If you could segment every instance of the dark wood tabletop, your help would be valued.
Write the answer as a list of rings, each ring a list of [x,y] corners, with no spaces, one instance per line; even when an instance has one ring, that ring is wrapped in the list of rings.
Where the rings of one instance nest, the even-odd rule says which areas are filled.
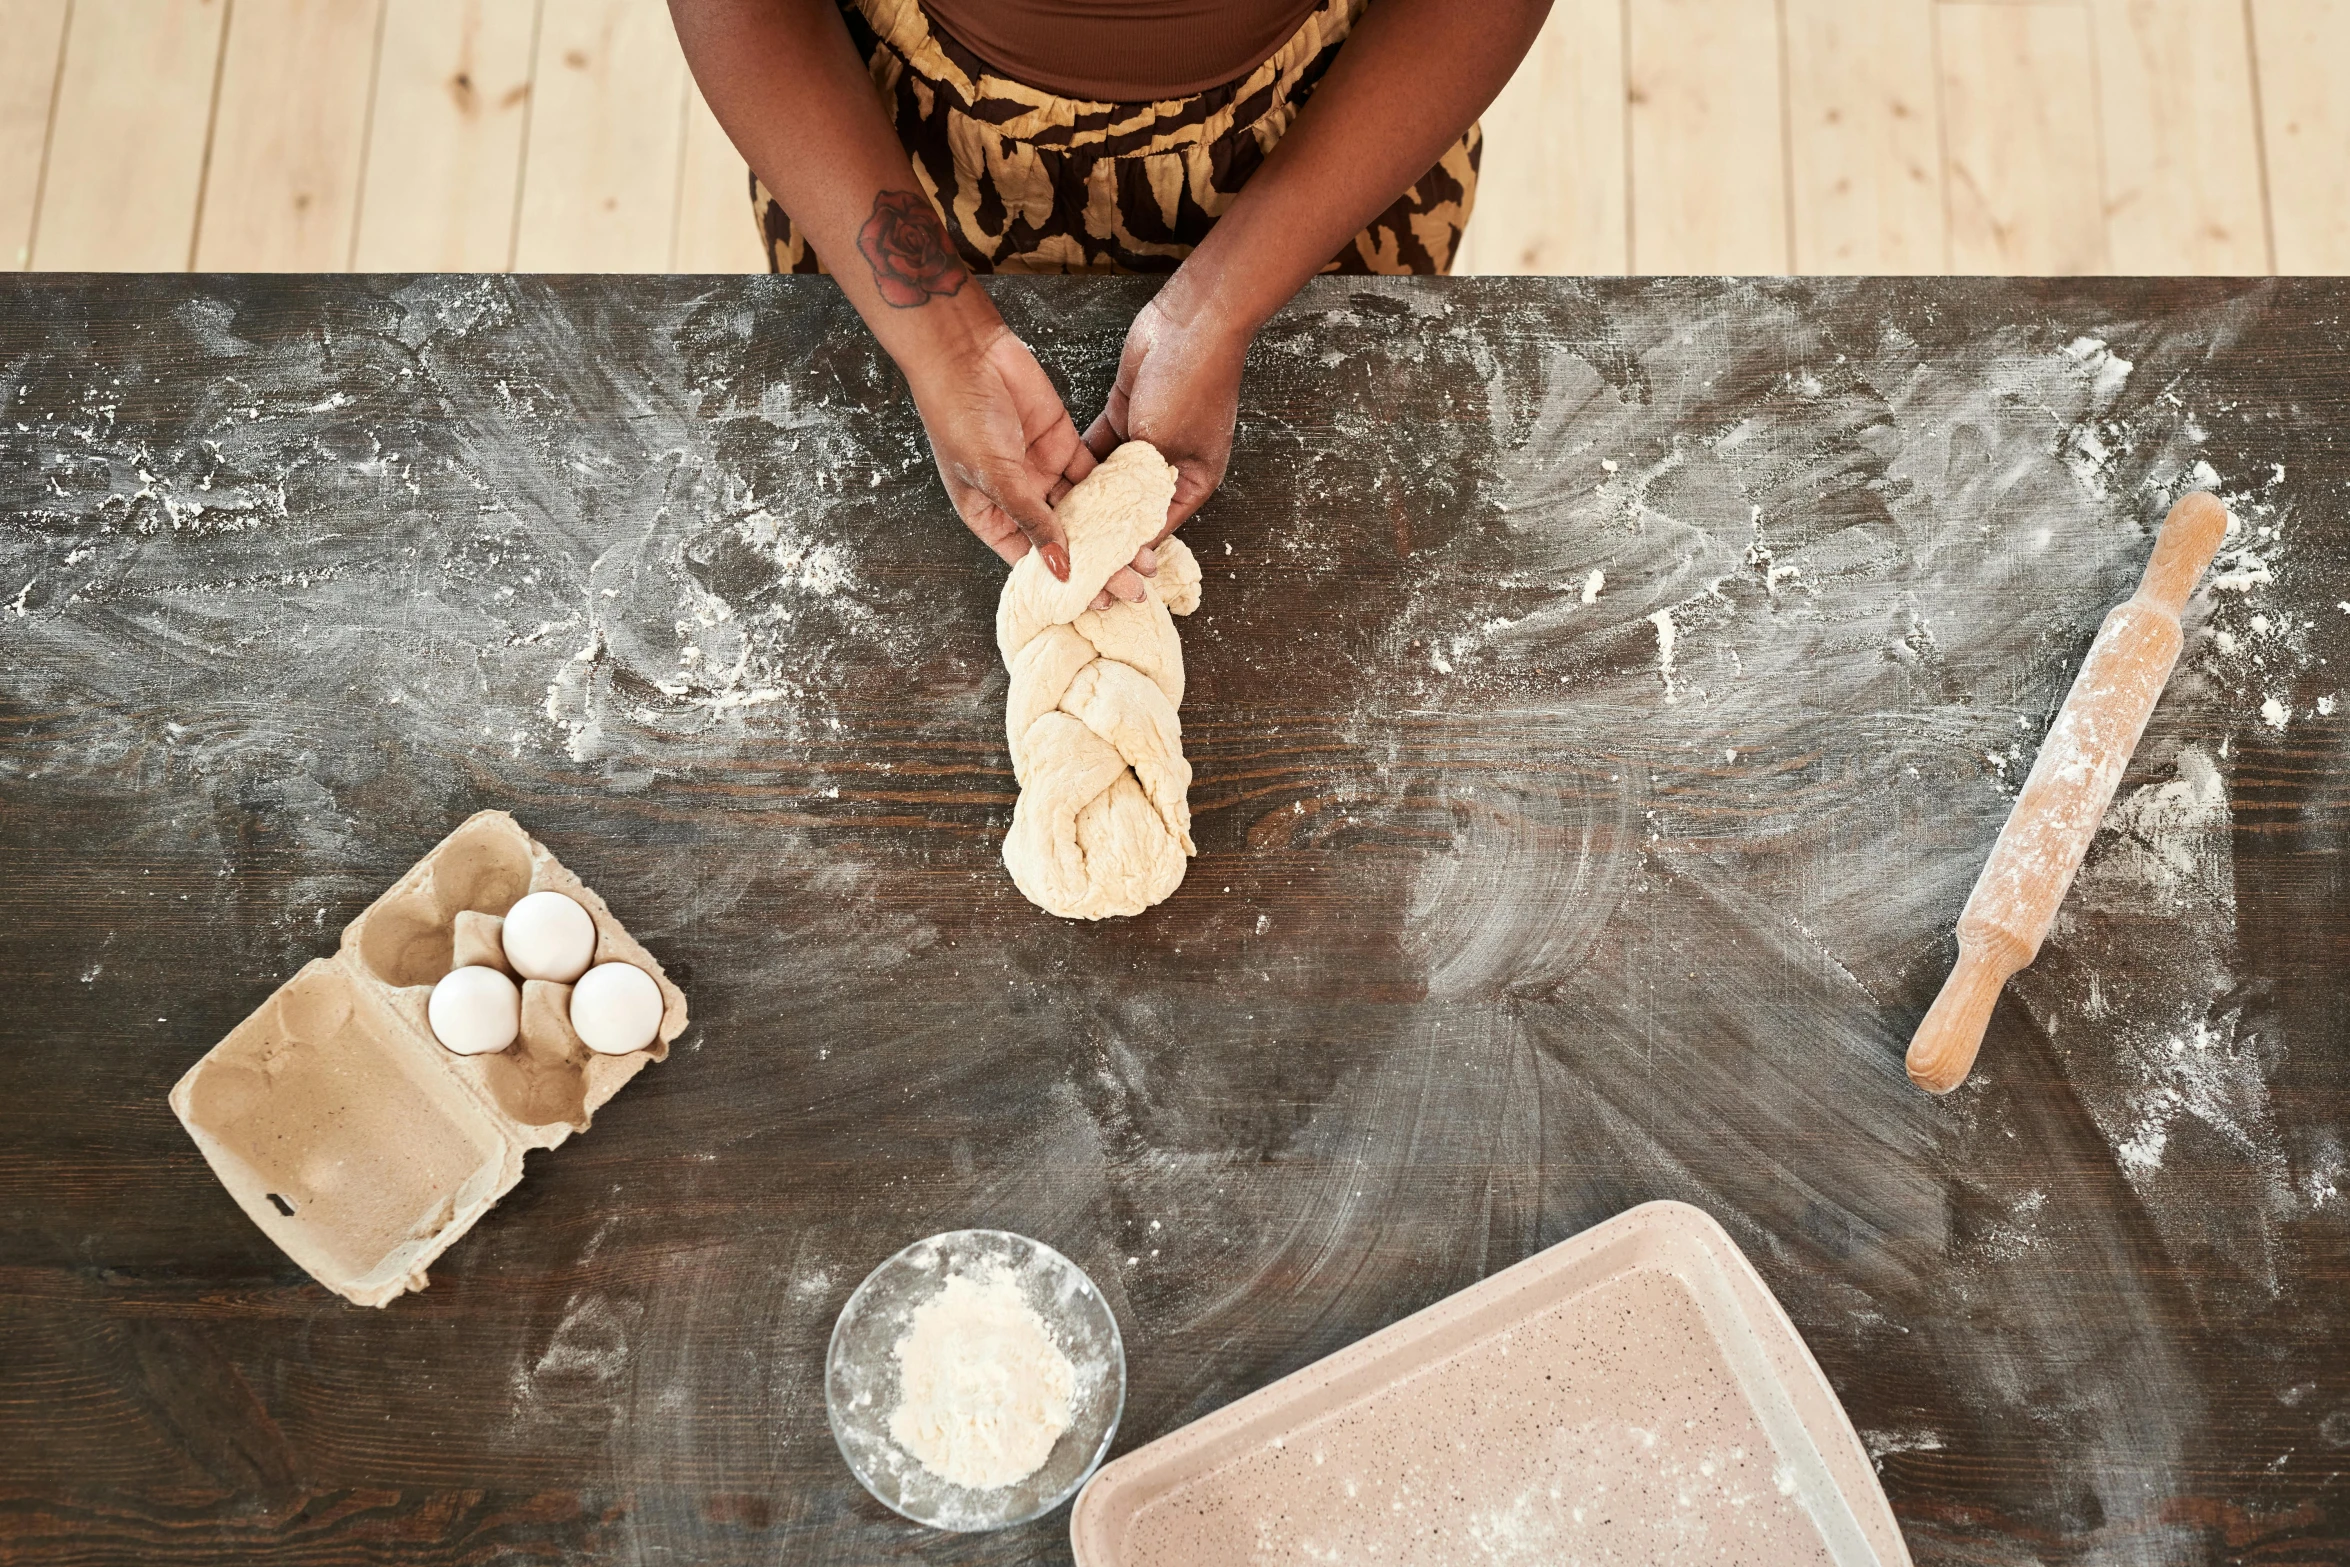
[[[1067,1513],[993,1537],[928,1534],[864,1495],[827,1435],[820,1366],[832,1319],[869,1268],[925,1233],[1000,1225],[1060,1247],[1103,1285],[1129,1347],[1123,1452],[1644,1199],[1683,1198],[1717,1216],[1760,1268],[1847,1406],[1921,1563],[2339,1562],[2350,1549],[2350,283],[1319,281],[1258,340],[1227,484],[1186,532],[1207,570],[1183,715],[1200,855],[1172,900],[1134,921],[1069,925],[1027,906],[997,859],[1012,802],[991,618],[1002,569],[950,517],[904,385],[824,279],[0,279],[0,1054],[0,1563],[1062,1562]],[[173,1080],[454,824],[481,807],[508,808],[610,902],[690,994],[691,1030],[387,1309],[351,1307],[307,1279],[233,1204],[164,1103]],[[2197,483],[2222,489],[2241,524],[2188,614],[2188,648],[2047,949],[2002,1001],[1973,1080],[1945,1101],[1906,1083],[1901,1050],[1953,958],[1952,924],[2102,614],[2131,588],[2168,499]],[[1041,279],[991,287],[1086,422],[1145,282]]]

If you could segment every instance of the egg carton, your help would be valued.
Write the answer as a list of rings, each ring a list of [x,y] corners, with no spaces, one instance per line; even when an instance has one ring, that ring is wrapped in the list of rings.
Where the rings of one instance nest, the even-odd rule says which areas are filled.
[[[426,1268],[521,1180],[525,1150],[554,1147],[589,1127],[593,1114],[651,1061],[663,1060],[688,1021],[685,997],[596,895],[504,811],[483,811],[463,823],[345,928],[335,955],[310,962],[190,1068],[169,1094],[171,1106],[230,1194],[269,1237],[321,1284],[357,1304],[378,1306],[426,1284]],[[503,1053],[460,1057],[437,1042],[426,1018],[432,986],[453,968],[471,962],[505,968],[500,938],[503,913],[528,892],[563,892],[589,912],[597,933],[594,962],[629,962],[655,978],[665,1004],[656,1039],[647,1049],[615,1057],[590,1052],[569,1025],[569,984],[523,980],[519,1039]]]

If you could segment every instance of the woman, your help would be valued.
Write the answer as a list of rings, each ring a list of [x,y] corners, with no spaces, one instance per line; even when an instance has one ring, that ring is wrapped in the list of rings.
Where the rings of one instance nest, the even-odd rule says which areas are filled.
[[[1317,271],[1445,272],[1473,201],[1480,114],[1531,44],[1549,0],[928,0],[670,0],[680,39],[705,97],[748,163],[774,268],[830,271],[908,379],[956,511],[1008,563],[1035,547],[1064,581],[1068,554],[1051,506],[1098,459],[1127,438],[1151,441],[1180,475],[1165,533],[1183,523],[1219,485],[1229,456],[1245,349],[1259,327]],[[974,271],[1172,271],[1131,327],[1108,403],[1081,438],[1047,376],[969,276]],[[1104,592],[1135,601],[1154,563],[1147,546]]]

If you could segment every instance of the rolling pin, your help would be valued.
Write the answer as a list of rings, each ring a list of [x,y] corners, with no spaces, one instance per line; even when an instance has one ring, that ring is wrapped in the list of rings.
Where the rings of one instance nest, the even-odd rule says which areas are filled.
[[[1906,1058],[1908,1076],[1920,1087],[1937,1094],[1953,1091],[1967,1076],[2005,981],[2034,960],[2109,804],[2182,647],[2181,611],[2230,523],[2225,506],[2208,492],[2192,492],[2176,501],[2161,528],[2136,594],[2107,615],[1958,921],[1959,960],[1911,1041]]]

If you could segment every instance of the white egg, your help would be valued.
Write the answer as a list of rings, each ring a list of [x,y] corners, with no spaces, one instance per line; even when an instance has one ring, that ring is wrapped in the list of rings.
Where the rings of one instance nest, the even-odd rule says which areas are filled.
[[[597,935],[592,918],[580,904],[561,892],[543,891],[529,894],[513,905],[503,918],[502,943],[507,962],[519,977],[566,983],[575,981],[591,966]]]
[[[434,986],[428,1004],[428,1019],[434,1035],[448,1049],[458,1054],[479,1055],[499,1052],[513,1044],[518,1032],[520,1001],[518,988],[508,976],[488,966],[471,965],[454,969]]]
[[[574,985],[570,1005],[570,1021],[575,1032],[590,1049],[605,1055],[624,1055],[645,1049],[653,1043],[664,1012],[664,1001],[658,985],[645,971],[624,962],[607,962],[590,970]]]

